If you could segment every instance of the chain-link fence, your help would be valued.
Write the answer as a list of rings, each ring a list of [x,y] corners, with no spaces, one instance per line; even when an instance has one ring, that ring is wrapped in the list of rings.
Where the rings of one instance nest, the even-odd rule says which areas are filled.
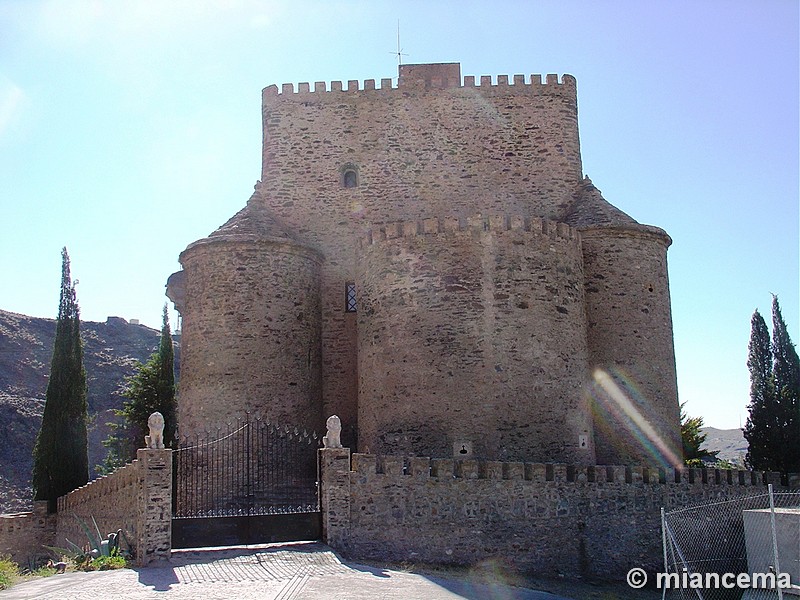
[[[774,492],[771,484],[766,493],[673,510],[662,514],[665,572],[662,597],[677,600],[800,600],[800,492]],[[787,577],[786,573],[794,589],[780,589],[780,582],[786,582]],[[752,589],[742,589],[741,582],[748,582]]]

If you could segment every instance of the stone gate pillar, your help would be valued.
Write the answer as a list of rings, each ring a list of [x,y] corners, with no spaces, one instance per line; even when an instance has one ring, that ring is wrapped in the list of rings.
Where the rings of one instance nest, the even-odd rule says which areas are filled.
[[[323,535],[323,540],[333,548],[342,549],[346,542],[349,529],[350,515],[350,448],[324,448],[319,450],[321,475],[321,504]]]
[[[172,449],[151,449],[145,448],[137,450],[137,459],[139,460],[136,539],[136,563],[140,566],[145,566],[153,562],[169,559],[171,555],[172,495]]]

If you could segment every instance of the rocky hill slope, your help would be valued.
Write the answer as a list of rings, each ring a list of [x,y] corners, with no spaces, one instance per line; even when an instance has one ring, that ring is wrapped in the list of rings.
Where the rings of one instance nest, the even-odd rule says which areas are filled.
[[[0,513],[27,510],[32,506],[30,480],[33,446],[41,423],[55,332],[55,320],[30,317],[0,310]],[[110,316],[105,323],[81,322],[88,391],[90,477],[95,477],[94,466],[102,462],[106,451],[101,442],[108,434],[107,422],[115,420],[113,409],[120,408],[124,399],[120,394],[127,377],[134,373],[138,362],[146,360],[158,347],[160,332],[141,325],[132,324],[120,318]]]
[[[711,427],[704,427],[700,430],[707,435],[705,443],[701,447],[705,449],[720,451],[718,458],[729,461],[735,464],[743,464],[748,448],[748,444],[745,439],[741,429],[719,429]]]

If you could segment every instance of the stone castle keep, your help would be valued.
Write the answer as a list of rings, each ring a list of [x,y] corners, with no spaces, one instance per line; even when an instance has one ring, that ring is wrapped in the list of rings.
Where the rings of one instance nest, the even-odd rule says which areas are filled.
[[[674,464],[680,460],[679,418],[666,255],[671,239],[662,229],[641,224],[607,202],[582,171],[578,129],[576,82],[572,76],[531,76],[462,78],[459,63],[401,65],[396,87],[390,79],[331,83],[272,85],[263,90],[263,164],[261,178],[246,206],[215,232],[189,245],[179,258],[183,269],[169,278],[168,293],[182,316],[182,371],[179,398],[179,425],[182,436],[213,429],[247,412],[272,421],[323,430],[324,417],[337,413],[343,422],[342,444],[376,454],[578,464]]]
[[[137,460],[58,499],[58,514],[48,515],[45,509],[0,517],[0,553],[24,560],[84,535],[80,522],[96,521],[102,532],[123,529],[140,566],[169,558],[173,549],[320,539],[342,555],[358,561],[475,565],[547,576],[623,579],[635,565],[654,575],[664,569],[662,514],[697,503],[762,502],[770,486],[780,487],[780,474],[724,469],[688,469],[681,464],[680,432],[666,256],[671,240],[662,229],[641,224],[606,202],[582,171],[577,122],[576,83],[571,76],[466,77],[452,64],[402,65],[396,86],[392,80],[271,86],[263,90],[263,173],[247,205],[214,233],[189,245],[180,257],[183,269],[169,278],[167,292],[182,315],[178,432],[193,438],[177,449],[139,448]],[[686,520],[704,553],[711,531],[723,531],[726,556],[747,555],[742,510],[720,518],[712,530],[703,516]],[[325,432],[327,416],[340,416],[342,448],[335,442],[336,420],[331,418],[324,449],[302,428]]]

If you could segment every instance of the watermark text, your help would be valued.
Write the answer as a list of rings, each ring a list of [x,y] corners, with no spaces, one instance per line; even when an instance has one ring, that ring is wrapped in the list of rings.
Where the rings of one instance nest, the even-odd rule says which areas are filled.
[[[778,588],[787,589],[792,587],[789,573],[702,573],[696,572],[692,573],[685,570],[681,572],[663,573],[656,573],[655,580],[657,589],[774,589]],[[647,585],[648,577],[647,573],[641,568],[633,568],[627,574],[626,581],[631,588],[640,589]]]

